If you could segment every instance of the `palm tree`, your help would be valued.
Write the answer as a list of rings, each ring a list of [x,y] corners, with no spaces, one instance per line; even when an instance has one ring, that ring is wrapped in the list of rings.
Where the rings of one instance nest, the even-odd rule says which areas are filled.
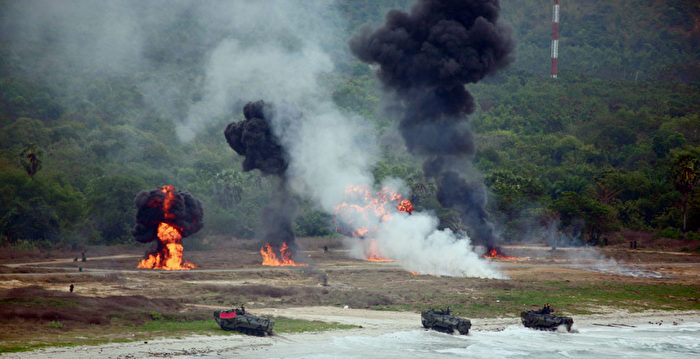
[[[23,150],[20,154],[19,162],[25,170],[32,180],[34,176],[41,168],[42,163],[41,159],[43,152],[40,147],[34,144],[28,144]]]
[[[676,157],[673,163],[672,178],[675,188],[681,193],[683,210],[682,215],[683,220],[682,229],[684,241],[687,239],[686,228],[686,223],[687,205],[689,198],[692,194],[695,187],[700,179],[698,175],[698,170],[700,170],[700,162],[697,157],[697,156],[690,152],[681,152]]]

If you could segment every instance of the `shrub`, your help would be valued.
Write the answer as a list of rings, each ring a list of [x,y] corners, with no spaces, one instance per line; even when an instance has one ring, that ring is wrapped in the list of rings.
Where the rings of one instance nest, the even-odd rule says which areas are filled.
[[[656,233],[655,236],[657,238],[668,238],[677,239],[682,237],[682,233],[680,229],[675,228],[671,227],[667,227],[662,230]]]

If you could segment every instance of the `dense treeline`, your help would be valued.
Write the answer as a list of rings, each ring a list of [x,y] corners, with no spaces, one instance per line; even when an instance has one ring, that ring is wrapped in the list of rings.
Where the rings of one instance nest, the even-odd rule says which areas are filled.
[[[517,62],[506,71],[469,88],[478,104],[471,121],[480,147],[473,161],[491,192],[490,210],[505,240],[515,240],[554,228],[592,242],[623,228],[653,232],[662,237],[682,238],[684,225],[691,240],[700,234],[700,202],[697,173],[700,169],[700,90],[698,58],[700,6],[693,1],[587,1],[562,4],[559,80],[548,79],[551,8],[526,0],[503,2],[503,18],[511,24],[517,41]],[[34,246],[128,243],[135,212],[133,197],[141,190],[169,184],[191,193],[205,204],[205,228],[189,242],[211,235],[255,237],[260,207],[264,206],[274,182],[256,172],[242,173],[239,159],[226,145],[221,131],[228,122],[241,119],[240,108],[214,120],[188,144],[178,141],[173,123],[200,94],[202,56],[220,39],[209,39],[199,24],[182,13],[167,31],[154,37],[146,60],[157,72],[140,71],[112,73],[47,65],[40,49],[50,43],[22,42],[23,47],[0,42],[0,239],[5,243]],[[407,181],[417,208],[435,210],[445,227],[464,227],[451,211],[441,208],[435,199],[435,184],[423,178],[419,162],[408,156],[397,136],[392,134],[395,124],[381,114],[381,88],[369,68],[349,57],[345,42],[363,23],[379,23],[389,7],[410,8],[409,0],[384,1],[339,1],[337,9],[347,21],[328,49],[336,63],[336,71],[324,79],[336,105],[373,122],[381,134],[384,156],[373,169],[377,182],[390,175]],[[301,198],[302,204],[296,223],[297,236],[333,234],[332,218]],[[153,104],[138,85],[162,78],[187,85],[190,92],[170,99],[168,104]],[[19,21],[2,15],[0,28]],[[0,2],[4,9],[17,5],[12,2]],[[22,36],[8,30],[0,36]],[[178,47],[157,45],[175,43]]]

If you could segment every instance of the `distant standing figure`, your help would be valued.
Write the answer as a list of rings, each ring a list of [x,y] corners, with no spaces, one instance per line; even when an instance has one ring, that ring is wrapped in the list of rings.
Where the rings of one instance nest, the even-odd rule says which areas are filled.
[[[537,312],[540,314],[550,314],[552,313],[552,309],[549,303],[548,303],[544,305],[542,309]]]
[[[328,246],[326,245],[324,245],[323,250],[324,248],[324,253],[328,253]]]
[[[82,252],[82,262],[86,262],[86,259],[85,252]]]
[[[74,288],[74,284],[70,284],[70,285],[69,289],[71,293],[73,292]]]

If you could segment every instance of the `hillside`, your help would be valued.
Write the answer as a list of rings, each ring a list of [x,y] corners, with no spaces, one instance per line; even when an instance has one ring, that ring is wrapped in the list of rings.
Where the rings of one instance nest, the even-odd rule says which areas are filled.
[[[405,180],[416,209],[436,211],[443,227],[469,230],[468,226],[437,202],[434,181],[424,176],[419,161],[407,154],[401,140],[394,142],[396,122],[383,114],[381,87],[371,69],[351,56],[346,43],[366,23],[379,24],[390,7],[410,8],[411,1],[345,1],[329,4],[283,2],[269,17],[289,20],[289,24],[245,22],[260,19],[261,13],[221,4],[205,10],[193,4],[173,6],[118,2],[108,17],[96,6],[83,3],[60,6],[45,2],[0,1],[0,242],[20,247],[83,246],[91,244],[133,243],[130,232],[135,218],[134,196],[140,191],[171,183],[202,201],[205,209],[205,228],[187,241],[196,248],[205,236],[257,237],[259,210],[267,205],[276,180],[240,169],[242,160],[226,143],[222,131],[229,122],[242,120],[242,104],[230,80],[236,76],[225,70],[244,60],[247,49],[274,49],[289,66],[318,65],[314,94],[325,96],[347,116],[359,115],[377,131],[381,153],[371,170],[377,183],[390,176]],[[505,241],[548,238],[561,231],[570,240],[598,243],[606,239],[623,241],[622,230],[642,231],[660,238],[682,238],[684,218],[691,251],[700,240],[700,200],[697,176],[700,165],[700,3],[678,0],[562,1],[559,80],[548,78],[552,8],[524,0],[502,1],[502,19],[511,25],[516,44],[515,62],[507,69],[468,87],[478,105],[470,120],[478,145],[473,161],[489,190],[488,211]],[[307,196],[298,195],[300,205],[295,224],[296,236],[325,236],[335,234],[332,213],[325,212]],[[288,74],[291,82],[305,82],[302,72]],[[264,65],[266,60],[251,56],[251,67]],[[181,129],[193,128],[191,138],[183,139]],[[236,44],[229,54],[222,45]],[[216,96],[211,94],[214,88],[226,89]],[[287,90],[286,81],[272,84]]]

